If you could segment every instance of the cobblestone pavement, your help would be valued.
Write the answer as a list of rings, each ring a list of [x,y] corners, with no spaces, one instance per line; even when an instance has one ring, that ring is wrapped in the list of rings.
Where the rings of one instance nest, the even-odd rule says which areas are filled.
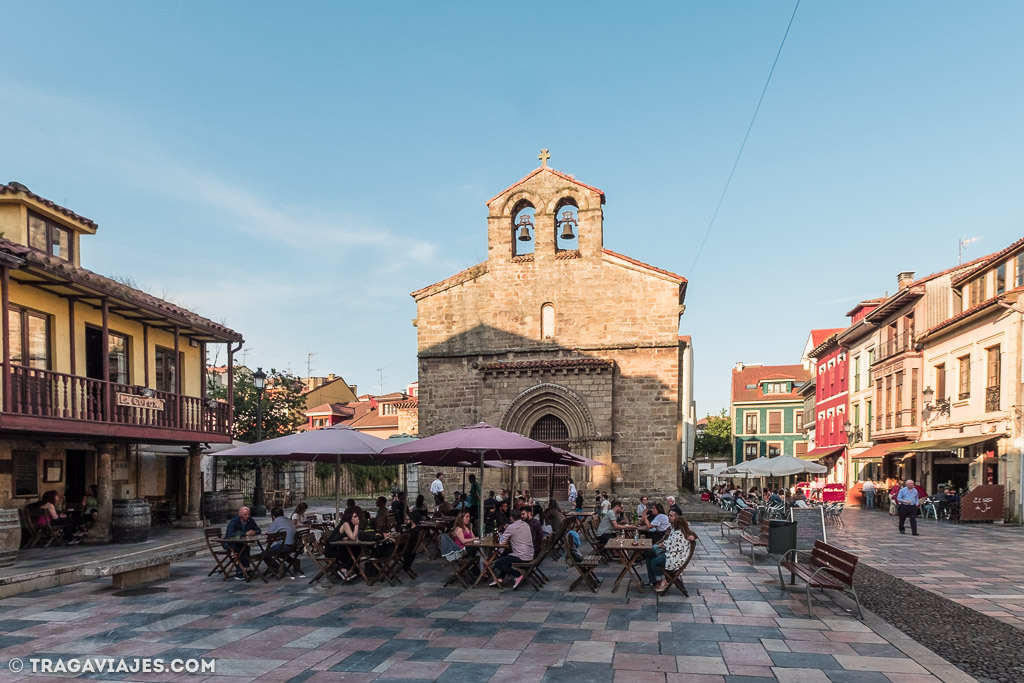
[[[851,616],[852,603],[829,593],[815,594],[815,619],[807,619],[802,591],[781,592],[772,561],[761,559],[756,567],[719,536],[717,526],[700,525],[698,555],[684,574],[692,597],[610,589],[617,567],[601,567],[605,582],[596,596],[585,589],[566,593],[571,578],[563,561],[546,565],[551,581],[543,591],[442,588],[447,571],[438,561],[417,560],[421,578],[395,587],[355,585],[326,587],[290,580],[248,584],[205,577],[211,563],[205,556],[174,565],[171,579],[141,590],[115,592],[106,580],[91,581],[0,601],[0,681],[22,680],[5,669],[10,658],[105,657],[215,658],[217,675],[208,680],[305,681],[514,681],[721,682],[796,681],[949,682],[974,680],[873,615],[861,622]],[[205,680],[199,675],[118,674],[104,680]]]
[[[1021,572],[1021,559],[1024,555],[1024,528],[997,524],[953,524],[943,521],[918,519],[919,537],[912,536],[908,527],[905,536],[898,533],[896,518],[878,510],[866,511],[854,508],[843,511],[844,527],[829,530],[829,540],[858,555],[861,561],[917,586],[1024,630],[1024,576]]]

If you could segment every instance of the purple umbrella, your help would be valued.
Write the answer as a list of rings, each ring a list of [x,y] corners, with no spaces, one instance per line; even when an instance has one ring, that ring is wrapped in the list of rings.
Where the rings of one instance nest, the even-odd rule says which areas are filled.
[[[463,466],[467,461],[479,463],[481,482],[482,486],[484,462],[489,461],[512,460],[531,461],[574,466],[586,466],[589,460],[573,453],[518,434],[497,428],[483,422],[420,439],[416,441],[386,448],[381,455],[392,462],[416,463],[438,466]],[[482,535],[483,515],[483,496],[478,501],[480,531]]]
[[[315,462],[335,462],[336,512],[340,506],[339,471],[341,463],[381,464],[380,454],[388,445],[388,441],[359,431],[348,426],[337,425],[329,427],[306,431],[251,444],[221,452],[217,457],[246,457]]]

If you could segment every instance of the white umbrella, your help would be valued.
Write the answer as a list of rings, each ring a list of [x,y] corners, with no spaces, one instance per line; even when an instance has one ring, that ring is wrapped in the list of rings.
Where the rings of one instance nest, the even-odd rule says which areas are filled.
[[[752,468],[761,463],[768,461],[768,457],[762,456],[754,460],[745,461],[727,468],[723,471],[723,475],[727,476],[734,475],[742,475],[745,477],[752,477],[763,476],[750,473]]]
[[[765,462],[753,461],[746,471],[748,475],[759,477],[782,477],[800,474],[820,474],[827,471],[826,467],[817,463],[800,459],[789,455],[785,455],[763,460]]]
[[[727,465],[720,465],[710,469],[699,473],[703,476],[714,476],[716,477],[722,475],[731,466]]]

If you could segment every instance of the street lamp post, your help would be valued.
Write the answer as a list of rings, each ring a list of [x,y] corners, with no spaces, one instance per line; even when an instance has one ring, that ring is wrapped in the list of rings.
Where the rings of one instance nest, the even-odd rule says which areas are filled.
[[[253,374],[253,379],[257,397],[256,410],[256,442],[262,441],[262,398],[267,376],[259,366]],[[255,517],[261,517],[266,515],[266,509],[264,503],[264,493],[262,473],[262,461],[258,459],[255,474],[255,480],[251,513]]]

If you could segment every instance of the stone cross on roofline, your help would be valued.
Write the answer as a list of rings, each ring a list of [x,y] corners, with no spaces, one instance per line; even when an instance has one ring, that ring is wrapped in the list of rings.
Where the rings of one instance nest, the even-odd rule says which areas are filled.
[[[548,161],[550,158],[549,150],[545,148],[541,150],[540,154],[538,155],[538,159],[542,161],[542,167],[548,167]]]

